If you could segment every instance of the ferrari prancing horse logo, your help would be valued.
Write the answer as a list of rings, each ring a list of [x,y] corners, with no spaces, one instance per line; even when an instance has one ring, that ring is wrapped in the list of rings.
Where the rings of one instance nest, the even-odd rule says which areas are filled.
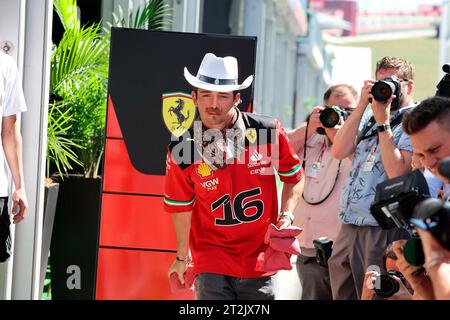
[[[182,92],[171,93],[163,94],[163,117],[165,125],[172,134],[177,137],[181,136],[184,132],[188,130],[194,121],[196,109],[190,95]]]
[[[257,134],[256,129],[252,128],[250,128],[246,130],[245,134],[247,138],[250,143],[254,143],[255,142],[257,138]]]

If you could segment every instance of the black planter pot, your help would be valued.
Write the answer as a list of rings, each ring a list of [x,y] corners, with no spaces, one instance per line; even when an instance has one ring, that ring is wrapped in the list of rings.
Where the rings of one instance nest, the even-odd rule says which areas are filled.
[[[61,181],[51,244],[51,275],[52,299],[94,299],[96,262],[98,237],[101,188],[101,179],[89,179],[82,176],[71,176]]]

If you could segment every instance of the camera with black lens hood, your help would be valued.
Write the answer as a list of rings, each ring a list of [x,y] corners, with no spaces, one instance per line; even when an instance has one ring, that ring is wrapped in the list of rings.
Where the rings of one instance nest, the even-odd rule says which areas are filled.
[[[375,82],[371,90],[371,94],[375,100],[382,103],[386,103],[393,94],[397,97],[391,102],[391,109],[395,110],[400,108],[400,101],[402,93],[401,90],[401,85],[400,81],[397,77],[393,76],[392,77],[388,77],[382,80],[379,80]]]
[[[397,271],[391,270],[384,274],[378,275],[373,282],[374,286],[374,290],[377,296],[383,298],[388,298],[395,294],[395,293],[399,291],[400,287],[399,282],[393,277],[395,276],[399,278],[405,284],[405,279],[403,275]]]
[[[340,117],[343,117],[344,121],[348,118],[349,114],[350,113],[345,110],[337,106],[333,106],[326,108],[320,112],[320,116],[319,117],[320,121],[324,127],[328,128],[332,128],[336,126],[340,121]]]

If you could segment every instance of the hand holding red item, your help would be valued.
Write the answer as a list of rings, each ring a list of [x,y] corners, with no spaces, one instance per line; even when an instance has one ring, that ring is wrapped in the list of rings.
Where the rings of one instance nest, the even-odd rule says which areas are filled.
[[[169,277],[169,282],[172,293],[177,293],[189,291],[194,291],[195,287],[194,285],[195,277],[193,270],[193,263],[191,262],[186,265],[186,270],[184,274],[184,278],[185,282],[184,284],[181,283],[176,272],[171,273]]]
[[[264,239],[264,243],[269,244],[269,246],[266,251],[260,254],[257,261],[256,270],[266,272],[272,272],[282,270],[291,270],[292,268],[290,261],[291,254],[295,254],[297,255],[301,253],[300,247],[296,237],[301,233],[303,229],[296,226],[291,225],[287,227],[279,229],[274,224],[270,224]]]

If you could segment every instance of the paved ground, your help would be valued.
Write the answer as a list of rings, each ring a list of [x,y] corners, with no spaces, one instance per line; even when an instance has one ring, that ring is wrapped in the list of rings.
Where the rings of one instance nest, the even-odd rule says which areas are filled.
[[[292,256],[291,260],[292,266],[292,270],[288,271],[284,270],[280,271],[276,276],[277,282],[277,289],[276,300],[300,300],[301,296],[301,288],[297,273],[295,268],[296,256]]]

